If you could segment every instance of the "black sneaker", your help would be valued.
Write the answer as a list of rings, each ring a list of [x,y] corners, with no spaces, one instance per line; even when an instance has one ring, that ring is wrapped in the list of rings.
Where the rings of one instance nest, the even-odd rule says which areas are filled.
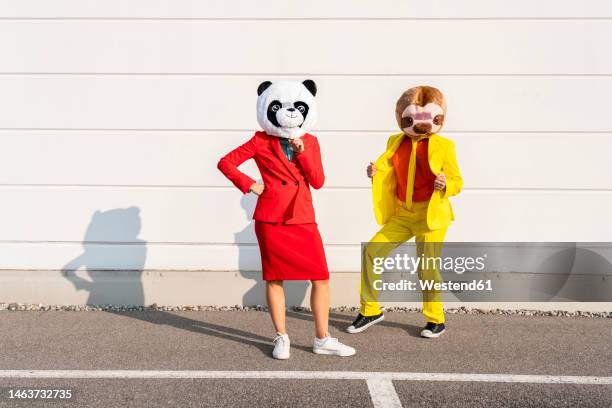
[[[421,337],[428,338],[438,338],[445,331],[445,327],[444,323],[438,324],[431,322],[427,322],[427,323],[424,329],[420,332]]]
[[[346,329],[347,332],[353,334],[359,333],[364,331],[371,326],[384,320],[384,314],[380,312],[380,314],[372,316],[364,316],[361,314],[359,314],[353,324]]]

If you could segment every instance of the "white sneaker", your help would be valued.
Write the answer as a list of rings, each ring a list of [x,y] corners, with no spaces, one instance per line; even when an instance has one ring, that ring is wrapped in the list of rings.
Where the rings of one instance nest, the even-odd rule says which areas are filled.
[[[344,357],[352,356],[356,353],[355,349],[340,342],[339,342],[337,338],[333,338],[328,336],[327,338],[321,339],[315,338],[313,348],[313,352],[317,354],[330,355],[334,355]]]
[[[273,358],[283,360],[289,359],[290,355],[290,342],[289,338],[287,334],[282,334],[277,333],[278,335],[274,338],[273,342],[275,345],[272,354]]]

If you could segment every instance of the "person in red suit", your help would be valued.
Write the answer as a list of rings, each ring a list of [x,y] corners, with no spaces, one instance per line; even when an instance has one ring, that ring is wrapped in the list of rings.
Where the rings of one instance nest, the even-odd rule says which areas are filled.
[[[328,330],[329,306],[329,274],[322,240],[316,223],[310,187],[318,189],[323,186],[325,177],[317,138],[307,132],[316,119],[316,85],[311,79],[302,82],[284,81],[274,82],[265,81],[258,86],[257,118],[264,131],[259,131],[248,141],[223,157],[218,164],[218,169],[244,194],[253,193],[258,196],[256,208],[253,217],[261,256],[263,277],[266,282],[268,308],[277,333],[274,343],[273,358],[288,359],[290,355],[290,343],[285,324],[285,296],[283,286],[284,280],[310,280],[312,285],[310,302],[315,324],[315,335],[313,353],[346,356],[355,355],[355,350],[331,337]],[[262,185],[239,170],[237,166],[250,159],[254,159],[263,180]]]

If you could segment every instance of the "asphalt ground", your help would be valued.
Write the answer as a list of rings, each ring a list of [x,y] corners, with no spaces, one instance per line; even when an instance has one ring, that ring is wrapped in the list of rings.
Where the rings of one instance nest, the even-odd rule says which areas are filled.
[[[292,343],[291,360],[278,362],[270,357],[273,329],[267,313],[251,311],[212,312],[170,312],[156,311],[115,313],[54,311],[46,312],[0,312],[2,348],[0,355],[0,407],[19,406],[84,407],[320,407],[416,406],[487,407],[608,407],[612,406],[612,319],[448,314],[447,319],[448,330],[441,338],[433,340],[419,338],[418,333],[424,321],[418,313],[388,313],[385,321],[361,334],[351,335],[341,331],[355,318],[352,314],[331,313],[332,335],[357,349],[357,356],[346,358],[314,355],[311,350],[313,337],[312,317],[306,312],[288,312],[288,328]],[[71,389],[73,396],[68,400],[32,400],[9,398],[9,391],[19,389]],[[240,372],[243,378],[226,378],[228,373]],[[47,378],[53,369],[57,378]],[[377,378],[391,373],[397,377]],[[282,378],[293,374],[301,378]]]

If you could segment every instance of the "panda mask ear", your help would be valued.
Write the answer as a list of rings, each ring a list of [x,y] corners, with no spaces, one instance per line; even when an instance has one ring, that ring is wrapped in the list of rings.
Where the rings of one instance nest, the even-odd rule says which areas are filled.
[[[316,97],[317,89],[315,82],[312,80],[308,79],[302,82],[302,83],[314,97],[315,95]]]
[[[264,81],[258,86],[257,91],[257,95],[260,96],[271,84],[272,86],[272,82],[268,81]]]

